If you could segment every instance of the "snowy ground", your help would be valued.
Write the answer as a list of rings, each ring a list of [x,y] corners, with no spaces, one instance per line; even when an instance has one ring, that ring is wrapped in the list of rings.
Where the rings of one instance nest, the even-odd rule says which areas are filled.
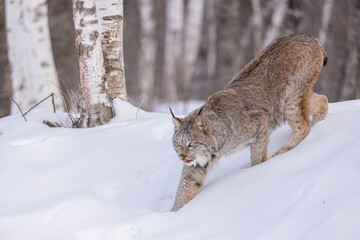
[[[33,110],[28,116],[28,122],[24,122],[20,115],[14,115],[0,119],[0,239],[5,240],[66,240],[70,239],[87,240],[153,239],[160,240],[178,239],[275,240],[333,240],[360,240],[360,100],[330,104],[330,111],[326,119],[315,126],[305,140],[296,148],[255,167],[249,168],[249,149],[245,149],[232,156],[225,158],[209,173],[204,189],[196,198],[176,213],[170,212],[181,171],[182,163],[177,158],[171,144],[172,124],[169,114],[139,112],[136,120],[137,109],[126,103],[117,102],[118,117],[106,126],[90,129],[50,128],[40,122],[44,119],[65,123],[65,114],[59,113],[55,115],[49,110]],[[270,153],[274,153],[292,133],[286,125],[273,132],[270,142]]]

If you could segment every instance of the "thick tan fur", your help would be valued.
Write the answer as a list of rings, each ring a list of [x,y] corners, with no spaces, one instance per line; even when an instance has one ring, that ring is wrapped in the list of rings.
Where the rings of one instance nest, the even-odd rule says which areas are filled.
[[[270,134],[274,128],[287,121],[293,132],[289,140],[273,156],[289,151],[300,143],[308,134],[312,125],[321,120],[326,116],[328,109],[328,102],[325,96],[314,93],[312,89],[323,66],[326,62],[326,53],[316,38],[291,33],[275,40],[258,56],[248,64],[221,90],[210,96],[202,107],[194,111],[183,119],[172,117],[175,128],[173,139],[174,148],[181,160],[185,163],[172,211],[176,211],[198,194],[204,181],[207,171],[223,156],[238,150],[246,146],[250,146],[251,154],[251,166],[267,161],[268,157],[267,150]],[[309,114],[313,116],[310,124]]]

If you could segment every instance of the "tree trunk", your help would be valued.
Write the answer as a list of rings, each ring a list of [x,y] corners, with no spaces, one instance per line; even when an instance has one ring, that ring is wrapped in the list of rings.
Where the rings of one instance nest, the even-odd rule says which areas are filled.
[[[260,0],[253,0],[251,1],[253,10],[253,15],[252,19],[254,28],[253,27],[254,43],[254,49],[255,54],[257,54],[261,52],[262,48],[262,33],[264,28],[263,25],[263,16],[261,7],[260,2]]]
[[[333,6],[333,0],[325,0],[324,3],[322,17],[321,21],[321,25],[318,38],[321,44],[324,46],[326,45],[327,30],[330,22],[330,19]]]
[[[66,94],[69,89],[74,92],[78,92],[80,83],[79,80],[78,53],[77,49],[74,43],[75,36],[74,23],[72,19],[73,14],[72,11],[72,2],[68,0],[49,0],[48,3],[49,10],[48,14],[49,18],[50,33],[55,64],[62,89]],[[67,99],[68,108],[71,108],[71,101],[74,103],[77,99]]]
[[[10,68],[9,64],[7,47],[6,36],[5,13],[5,0],[0,0],[0,57],[0,118],[6,116],[10,114],[11,106],[11,99],[5,94],[12,95],[12,90],[10,72]]]
[[[22,109],[27,109],[47,96],[51,93],[55,93],[55,104],[58,109],[62,110],[63,104],[51,49],[51,44],[48,24],[47,5],[46,0],[32,0],[16,1],[6,0],[6,22],[8,31],[7,38],[9,58],[11,69],[11,74],[13,85],[13,97],[19,104]],[[52,108],[52,101],[46,101],[41,105]],[[17,109],[13,104],[12,111],[17,113]]]
[[[81,121],[78,127],[93,127],[107,123],[114,115],[112,100],[106,82],[106,77],[104,67],[104,62],[100,38],[98,30],[98,22],[96,14],[95,0],[73,0],[73,14],[75,29],[76,42],[79,52],[79,62],[81,91]]]
[[[288,6],[284,19],[284,32],[285,34],[290,33],[298,33],[302,32],[301,30],[303,19],[304,21],[304,13],[303,9],[304,9],[303,5],[305,5],[307,1],[301,0],[288,0]]]
[[[204,4],[203,0],[189,0],[189,1],[186,7],[187,9],[185,19],[184,34],[183,39],[184,39],[183,43],[181,71],[181,85],[179,93],[180,98],[186,102],[190,99],[192,91],[192,82],[194,75],[195,68],[195,64],[199,54],[199,52],[201,37]]]
[[[110,93],[112,98],[119,98],[127,102],[127,97],[125,79],[124,61],[123,54],[123,0],[95,0],[96,4],[96,10],[99,26],[101,43],[103,54],[105,69],[106,79]]]
[[[182,38],[183,18],[184,20],[183,11],[184,11],[183,0],[167,0],[166,33],[165,39],[164,68],[164,81],[166,85],[167,100],[171,102],[178,100],[177,91],[177,80],[179,76],[180,72],[181,50]]]
[[[279,37],[281,27],[287,10],[287,6],[288,0],[276,0],[275,3],[275,8],[273,12],[270,25],[267,30],[264,39],[263,44],[263,48],[264,48],[272,41],[276,38]]]
[[[152,0],[138,0],[138,2],[140,13],[141,28],[140,31],[140,47],[139,70],[139,74],[138,79],[140,82],[141,90],[141,94],[140,94],[143,105],[142,105],[145,110],[152,110],[152,103],[154,95],[154,86],[155,72],[156,54],[157,44],[155,40],[155,30],[156,25],[154,17],[154,4]]]
[[[360,98],[360,39],[360,0],[356,0],[352,10],[353,11],[349,25],[347,29],[348,35],[347,51],[348,59],[346,59],[346,63],[342,86],[340,89],[339,100],[343,101],[351,99],[356,99]]]
[[[217,90],[225,86],[239,70],[237,63],[237,58],[236,53],[239,48],[239,43],[240,31],[239,27],[240,19],[240,5],[239,1],[233,0],[227,0],[225,1],[220,1],[216,2],[215,7],[216,11],[217,31],[217,42],[216,65],[216,69],[215,80],[214,84]]]

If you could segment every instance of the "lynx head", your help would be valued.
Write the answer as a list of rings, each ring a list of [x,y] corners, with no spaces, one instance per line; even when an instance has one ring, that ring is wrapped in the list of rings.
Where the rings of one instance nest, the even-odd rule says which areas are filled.
[[[190,165],[197,166],[206,167],[211,161],[215,157],[214,150],[215,149],[214,144],[212,140],[212,130],[210,125],[208,121],[204,117],[200,115],[202,109],[195,111],[184,118],[179,118],[175,117],[170,107],[171,113],[173,117],[172,120],[174,125],[173,146],[178,155],[179,159],[183,161],[185,165],[192,166]]]

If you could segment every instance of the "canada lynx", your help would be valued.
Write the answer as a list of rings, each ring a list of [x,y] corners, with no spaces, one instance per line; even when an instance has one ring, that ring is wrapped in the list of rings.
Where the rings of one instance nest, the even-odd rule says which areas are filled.
[[[267,148],[271,131],[276,127],[287,121],[293,132],[289,140],[274,155],[285,153],[299,144],[308,134],[311,126],[325,117],[328,110],[328,104],[326,96],[315,94],[312,89],[323,66],[327,59],[326,53],[317,39],[303,35],[291,34],[276,39],[264,49],[262,53],[245,66],[223,89],[211,95],[203,106],[195,110],[183,119],[178,118],[172,113],[175,130],[173,137],[173,146],[179,157],[184,163],[183,170],[172,211],[176,211],[198,194],[203,184],[207,171],[223,156],[250,145],[252,167],[268,159]],[[312,115],[312,121],[310,125],[309,114]]]

